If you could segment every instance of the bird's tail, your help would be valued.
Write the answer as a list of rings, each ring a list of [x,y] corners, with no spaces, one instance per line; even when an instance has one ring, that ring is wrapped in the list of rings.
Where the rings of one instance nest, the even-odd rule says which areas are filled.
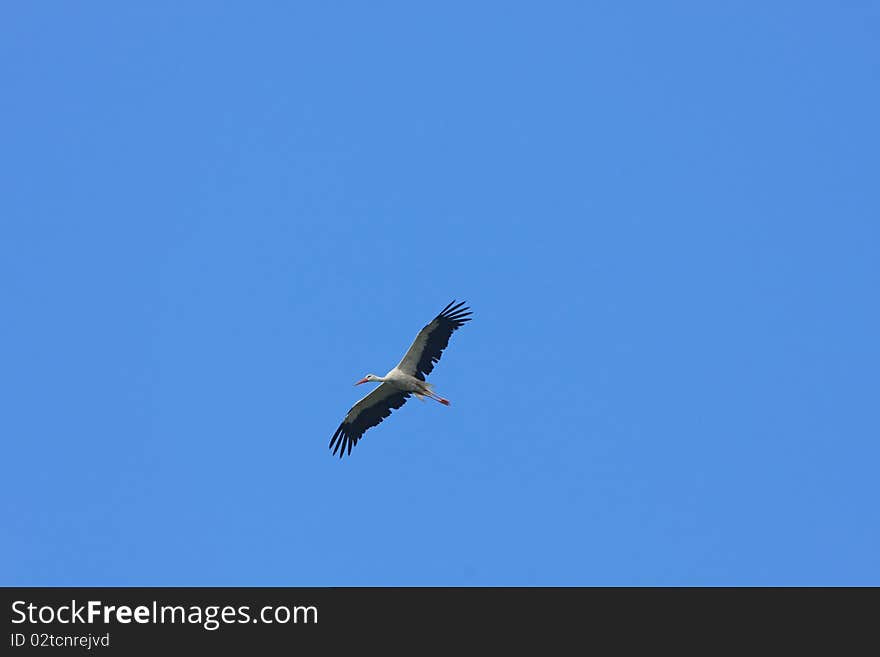
[[[434,386],[432,384],[425,382],[424,385],[429,391],[427,396],[433,399],[446,406],[450,406],[450,401],[437,395],[433,390]],[[421,397],[416,393],[415,393],[417,397]]]

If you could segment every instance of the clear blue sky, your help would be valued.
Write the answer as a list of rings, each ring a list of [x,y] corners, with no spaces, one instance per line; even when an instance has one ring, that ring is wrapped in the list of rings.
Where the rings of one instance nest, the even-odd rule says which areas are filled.
[[[412,3],[137,3],[9,3],[0,10],[0,296],[0,432],[3,442],[1,584],[14,585],[459,585],[880,584],[880,303],[880,9],[876,2],[672,3],[457,3],[415,8]],[[431,379],[452,407],[410,401],[339,462],[327,449],[330,436],[363,389],[351,385],[367,372],[383,373],[397,362],[420,327],[453,298],[469,301],[475,319],[456,334]]]

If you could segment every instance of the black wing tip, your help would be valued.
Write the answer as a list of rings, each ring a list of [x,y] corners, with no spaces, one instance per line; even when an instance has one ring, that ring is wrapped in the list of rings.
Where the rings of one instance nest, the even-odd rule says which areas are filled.
[[[347,453],[350,455],[352,447],[356,444],[357,440],[347,434],[344,423],[343,422],[334,434],[330,441],[329,446],[334,456],[338,455],[340,459]]]
[[[472,310],[467,306],[465,301],[456,303],[456,300],[454,300],[449,304],[438,314],[438,318],[442,318],[450,320],[454,322],[462,322],[470,320],[469,315],[472,315]]]

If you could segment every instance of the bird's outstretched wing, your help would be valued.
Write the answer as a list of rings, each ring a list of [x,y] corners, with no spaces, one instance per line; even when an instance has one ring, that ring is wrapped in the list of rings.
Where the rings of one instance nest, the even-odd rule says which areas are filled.
[[[368,429],[379,424],[386,418],[390,416],[393,410],[398,409],[405,403],[410,394],[387,383],[382,383],[354,405],[350,410],[331,439],[329,447],[333,450],[334,456],[338,452],[340,458],[347,453],[351,454],[351,449]]]
[[[428,324],[420,331],[404,357],[396,367],[403,372],[422,380],[433,370],[434,366],[440,359],[443,351],[447,346],[452,333],[470,319],[471,312],[464,302],[457,303],[453,302],[448,305]]]

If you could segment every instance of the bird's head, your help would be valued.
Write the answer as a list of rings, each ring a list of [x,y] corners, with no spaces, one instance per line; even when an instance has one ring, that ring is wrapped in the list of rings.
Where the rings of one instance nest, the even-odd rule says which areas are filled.
[[[356,382],[355,385],[359,385],[368,382],[376,382],[382,380],[375,375],[370,373],[371,374],[367,374],[364,378]]]

